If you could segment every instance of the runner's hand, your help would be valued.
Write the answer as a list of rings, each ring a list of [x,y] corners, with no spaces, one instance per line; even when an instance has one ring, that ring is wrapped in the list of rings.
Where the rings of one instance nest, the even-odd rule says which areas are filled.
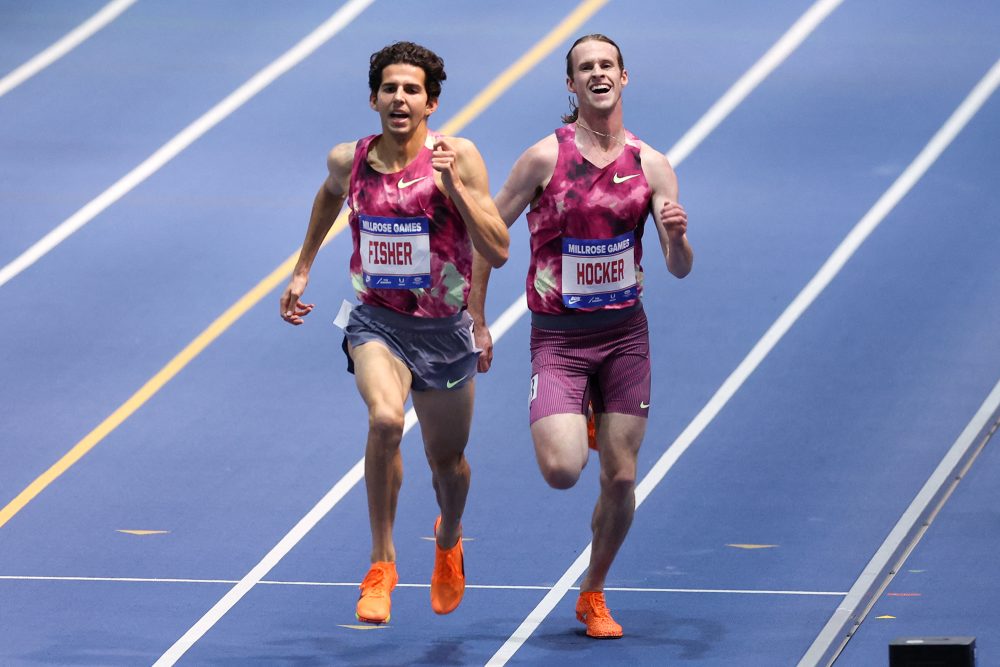
[[[308,281],[308,277],[293,276],[288,286],[280,298],[280,313],[282,318],[287,322],[296,326],[303,323],[303,317],[309,314],[315,305],[302,303],[300,299],[305,290]]]
[[[444,138],[439,138],[434,145],[432,156],[432,165],[434,169],[441,173],[442,181],[445,188],[449,193],[454,192],[457,186],[461,185],[461,179],[458,172],[457,159],[457,153]]]
[[[493,356],[493,341],[488,326],[484,323],[473,326],[474,343],[476,347],[482,350],[478,360],[478,372],[483,373],[487,372],[491,367]]]
[[[663,226],[667,234],[668,240],[672,242],[681,242],[686,233],[687,225],[687,215],[685,209],[679,204],[673,201],[667,200],[659,212],[658,219]]]

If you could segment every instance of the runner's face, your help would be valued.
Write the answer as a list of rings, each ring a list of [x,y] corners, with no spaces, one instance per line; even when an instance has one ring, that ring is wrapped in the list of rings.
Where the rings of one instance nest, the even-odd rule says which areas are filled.
[[[591,40],[577,45],[572,52],[573,74],[567,81],[568,89],[577,95],[578,105],[582,108],[589,108],[599,111],[610,111],[620,102],[622,90],[628,81],[627,71],[621,69],[618,64],[618,52],[614,46],[603,41]]]
[[[376,95],[370,98],[371,107],[379,113],[382,124],[383,132],[402,135],[411,133],[437,109],[437,100],[429,100],[425,85],[425,74],[422,68],[407,64],[391,64],[382,69],[382,81]]]

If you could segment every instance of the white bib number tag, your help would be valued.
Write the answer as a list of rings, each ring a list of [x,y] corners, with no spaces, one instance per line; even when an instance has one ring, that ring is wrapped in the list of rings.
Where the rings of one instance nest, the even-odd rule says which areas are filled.
[[[591,307],[625,303],[635,300],[638,295],[635,273],[634,232],[629,232],[611,239],[582,239],[564,238],[562,250],[562,291],[564,305],[570,308]]]
[[[429,219],[424,217],[406,218],[377,217],[359,214],[360,244],[359,248],[365,285],[372,288],[395,289],[429,288],[431,284],[430,271]]]

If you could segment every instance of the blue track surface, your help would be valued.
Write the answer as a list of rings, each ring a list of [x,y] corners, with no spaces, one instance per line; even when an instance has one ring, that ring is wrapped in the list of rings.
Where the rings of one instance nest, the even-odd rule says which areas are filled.
[[[627,634],[622,641],[595,643],[582,635],[569,591],[509,664],[796,665],[1000,376],[1000,190],[1000,100],[994,95],[785,335],[645,500],[608,579],[608,601]],[[577,2],[472,3],[434,0],[415,17],[393,2],[378,0],[341,32],[33,265],[0,287],[0,507],[5,506],[119,407],[222,313],[297,250],[330,145],[377,131],[377,116],[366,106],[369,53],[398,38],[425,43],[443,55],[449,73],[436,119],[441,125],[576,7]],[[319,305],[305,326],[292,330],[277,317],[277,292],[270,292],[94,448],[0,526],[0,664],[152,664],[273,548],[362,456],[366,421],[331,321],[349,291],[349,235],[340,234],[322,251],[307,296]],[[846,0],[677,167],[697,264],[688,279],[675,282],[649,251],[645,303],[653,337],[653,405],[639,476],[650,470],[851,230],[910,163],[999,56],[1000,6],[985,0],[959,3]],[[469,455],[474,480],[464,521],[469,592],[456,614],[437,618],[427,605],[435,502],[417,428],[404,437],[405,476],[395,530],[400,576],[390,626],[367,630],[349,627],[370,550],[364,489],[359,483],[184,655],[179,664],[307,664],[458,665],[487,663],[586,547],[597,485],[595,460],[572,491],[551,491],[537,472],[527,424],[528,323],[522,318],[497,343],[494,369],[480,379]],[[326,19],[339,5],[329,2],[139,2],[109,26],[0,99],[0,268],[12,261]],[[605,32],[620,42],[632,81],[625,93],[627,127],[664,152],[811,6],[805,1],[667,3],[611,1],[574,33]],[[982,665],[1000,664],[1000,612],[996,611],[999,469],[991,442],[837,661],[840,666],[885,664],[888,641],[900,635],[974,635]],[[478,143],[497,191],[519,152],[554,128],[566,107],[563,57],[571,39],[561,44],[459,132]],[[102,2],[0,2],[0,78],[100,9]],[[512,259],[491,280],[487,312],[495,318],[523,292],[528,236],[522,220],[512,230]],[[120,530],[167,531],[141,537]]]

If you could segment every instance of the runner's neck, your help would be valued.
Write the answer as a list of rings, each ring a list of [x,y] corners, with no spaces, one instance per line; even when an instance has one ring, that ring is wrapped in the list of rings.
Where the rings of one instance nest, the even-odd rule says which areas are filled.
[[[376,171],[383,173],[396,173],[405,169],[419,154],[425,145],[429,146],[430,136],[426,123],[421,123],[412,134],[403,137],[399,137],[383,132],[373,143],[368,155],[368,164]]]

